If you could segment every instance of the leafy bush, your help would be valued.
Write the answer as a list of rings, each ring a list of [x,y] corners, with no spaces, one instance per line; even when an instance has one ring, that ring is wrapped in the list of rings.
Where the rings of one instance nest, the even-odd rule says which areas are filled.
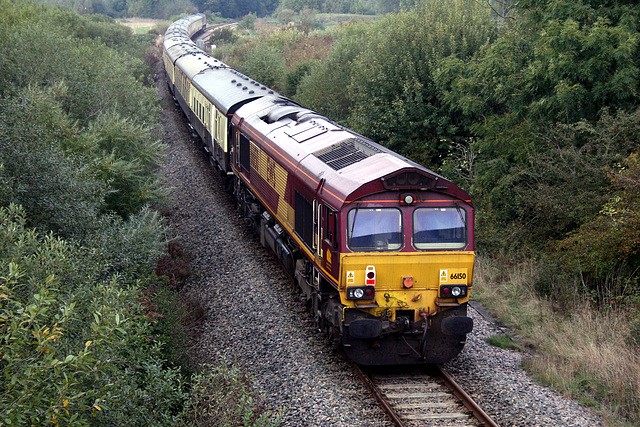
[[[574,233],[562,241],[559,245],[561,256],[575,271],[579,271],[599,302],[613,302],[617,298],[631,295],[636,296],[640,295],[640,280],[638,276],[638,265],[640,265],[640,194],[640,161],[637,153],[632,153],[623,163],[619,170],[611,173],[614,191],[610,199],[595,218],[586,222]]]
[[[252,78],[267,86],[279,91],[282,90],[280,83],[281,76],[285,73],[285,62],[280,53],[275,47],[267,46],[258,46],[248,51],[243,66],[243,71]]]
[[[100,36],[94,35],[95,39],[90,38],[86,22],[64,9],[42,8],[27,3],[15,2],[14,8],[25,12],[18,22],[7,19],[0,21],[0,52],[5,60],[0,63],[0,94],[10,93],[14,89],[31,85],[41,87],[63,81],[68,89],[59,100],[70,117],[84,125],[101,113],[117,109],[121,115],[135,117],[141,123],[153,123],[160,112],[155,89],[144,86],[143,82],[153,82],[147,78],[151,71],[141,59],[131,56],[131,51],[139,52],[140,47],[130,33],[130,45],[122,46],[123,53],[105,45]],[[33,37],[32,34],[47,34],[47,37]],[[11,10],[6,10],[11,17]],[[5,0],[9,4],[14,2]]]
[[[238,37],[229,26],[225,26],[215,30],[209,38],[208,43],[213,44],[219,45],[228,43],[230,44],[235,43],[238,39]]]
[[[0,99],[0,163],[5,166],[1,173],[8,184],[9,201],[22,205],[28,213],[28,222],[31,227],[37,227],[43,231],[52,231],[60,235],[81,237],[91,232],[99,210],[103,205],[108,186],[96,178],[91,170],[92,162],[79,154],[65,152],[62,141],[70,141],[76,137],[76,131],[60,105],[55,99],[57,90],[64,91],[62,84],[44,91],[28,88],[21,91],[15,97]]]
[[[112,275],[118,275],[122,281],[128,284],[140,286],[145,288],[157,279],[152,274],[157,259],[162,255],[164,248],[165,227],[161,218],[157,212],[145,207],[125,220],[118,216],[101,216],[100,221],[95,224],[94,233],[83,241],[92,248],[93,262],[100,265],[102,277],[108,277]]]
[[[361,39],[366,39],[369,28],[367,24],[361,23],[351,23],[341,28],[335,35],[335,40],[325,60],[319,60],[302,79],[295,94],[296,101],[325,115],[335,121],[344,123],[349,116],[350,109],[355,105],[347,90],[352,81],[351,69],[352,64],[365,47]]]
[[[3,11],[0,23],[0,65],[0,366],[4,380],[0,386],[0,423],[18,425],[55,424],[105,426],[126,424],[166,426],[179,424],[186,396],[181,371],[165,367],[161,346],[153,337],[155,320],[140,302],[142,291],[158,281],[152,271],[163,247],[164,228],[160,217],[145,206],[161,197],[156,171],[163,148],[152,136],[159,109],[155,89],[143,86],[144,62],[126,54],[136,43],[124,45],[130,32],[120,31],[108,20],[81,18],[67,10],[12,0],[0,0]],[[48,34],[35,41],[32,34]],[[104,45],[107,38],[114,48]]]
[[[239,22],[238,27],[242,29],[253,30],[255,29],[254,25],[257,18],[256,14],[254,13],[250,13],[246,15],[245,15],[241,21]]]
[[[133,421],[146,425],[172,425],[178,421],[181,407],[186,397],[177,371],[163,368],[159,347],[147,338],[150,330],[141,305],[137,302],[139,290],[134,286],[123,286],[115,275],[106,281],[101,280],[100,265],[94,261],[92,251],[49,235],[44,237],[33,230],[25,228],[25,212],[12,204],[9,208],[0,208],[0,337],[0,366],[4,380],[0,386],[0,418],[6,424],[28,424],[111,425]]]
[[[95,166],[96,174],[100,179],[109,184],[110,190],[105,197],[104,210],[116,212],[121,216],[125,217],[140,210],[143,206],[161,199],[165,194],[155,170],[163,160],[164,145],[159,141],[153,139],[149,126],[121,116],[119,113],[106,113],[100,115],[90,123],[84,135],[83,144],[87,145],[86,150],[98,162]]]

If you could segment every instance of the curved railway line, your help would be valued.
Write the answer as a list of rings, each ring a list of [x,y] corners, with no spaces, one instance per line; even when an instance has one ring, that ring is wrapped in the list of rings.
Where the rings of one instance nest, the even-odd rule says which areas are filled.
[[[228,27],[232,30],[238,25],[235,21],[231,23],[217,24],[209,24],[200,32],[194,35],[193,40],[195,43],[199,40],[206,41],[213,33],[215,31],[224,27]]]
[[[352,367],[374,396],[395,426],[400,427],[434,426],[459,427],[494,427],[498,426],[455,381],[440,365],[432,365],[428,368],[400,368],[392,371],[387,368],[383,371],[375,370],[364,370],[352,362]]]

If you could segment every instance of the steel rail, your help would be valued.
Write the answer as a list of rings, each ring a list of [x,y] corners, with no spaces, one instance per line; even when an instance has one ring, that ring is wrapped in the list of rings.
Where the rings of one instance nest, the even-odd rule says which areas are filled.
[[[380,392],[378,388],[364,372],[360,368],[357,364],[348,358],[347,359],[349,363],[358,375],[362,381],[369,390],[380,404],[382,408],[396,427],[406,427],[405,423],[400,419],[398,415],[393,409],[389,403],[385,398]]]
[[[439,372],[446,385],[463,404],[467,409],[471,411],[476,419],[482,423],[486,427],[500,427],[497,423],[477,405],[477,404],[457,383],[450,374],[445,371],[440,364],[436,365]]]

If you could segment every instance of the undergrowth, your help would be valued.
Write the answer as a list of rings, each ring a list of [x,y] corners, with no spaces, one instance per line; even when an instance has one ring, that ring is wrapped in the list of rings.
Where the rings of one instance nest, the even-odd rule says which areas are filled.
[[[570,295],[560,295],[556,298],[538,296],[535,290],[535,285],[543,275],[544,264],[528,261],[519,263],[479,257],[476,264],[474,297],[487,307],[492,313],[516,332],[522,344],[532,351],[532,356],[525,360],[523,367],[537,380],[598,411],[611,425],[628,426],[640,424],[640,373],[637,368],[640,364],[640,349],[638,337],[638,320],[632,307],[611,306],[607,307],[595,306],[588,297],[574,293]]]

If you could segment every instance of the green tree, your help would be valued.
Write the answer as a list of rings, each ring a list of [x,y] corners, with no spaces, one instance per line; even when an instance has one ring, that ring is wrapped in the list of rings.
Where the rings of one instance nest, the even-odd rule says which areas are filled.
[[[464,118],[475,135],[473,150],[478,156],[473,192],[478,205],[491,211],[497,228],[513,230],[511,243],[516,245],[523,239],[540,247],[581,225],[604,202],[606,181],[598,164],[610,166],[630,153],[628,146],[604,144],[609,148],[605,157],[597,147],[604,139],[592,133],[577,131],[589,123],[606,119],[605,111],[627,111],[637,105],[640,61],[637,25],[640,7],[627,2],[571,2],[555,0],[543,2],[519,2],[518,14],[507,20],[497,40],[481,49],[470,62],[448,58],[438,79],[450,111]],[[565,208],[554,195],[566,193],[585,196],[575,198],[571,208]],[[562,170],[573,171],[573,175],[563,174]],[[582,191],[580,180],[586,184]]]
[[[348,89],[354,104],[348,124],[356,130],[385,144],[396,151],[414,158],[432,167],[438,166],[451,147],[449,140],[466,135],[465,129],[458,128],[456,121],[443,106],[444,102],[435,80],[440,61],[451,56],[465,61],[498,33],[490,10],[478,3],[461,0],[452,1],[430,0],[421,3],[414,10],[386,16],[372,25],[367,37],[364,50],[357,57],[353,64],[351,83]]]
[[[319,0],[281,0],[279,8],[282,9],[289,9],[295,12],[300,13],[304,9],[308,9],[321,10],[321,4]]]
[[[352,65],[357,56],[363,51],[365,44],[361,41],[366,39],[369,29],[368,24],[354,22],[343,26],[337,34],[336,39],[326,60],[319,61],[311,67],[309,72],[301,81],[295,94],[295,100],[305,106],[321,113],[333,120],[344,123],[349,116],[350,111],[354,104],[347,89],[352,83]]]
[[[250,13],[246,15],[245,15],[238,25],[241,28],[250,30],[254,30],[257,17],[255,13]]]
[[[637,269],[640,264],[640,210],[640,162],[637,150],[640,145],[640,110],[629,113],[620,113],[616,116],[605,115],[596,128],[587,127],[593,133],[589,145],[595,150],[593,158],[595,163],[603,157],[596,154],[606,154],[608,158],[599,162],[599,178],[612,183],[605,190],[598,192],[591,209],[591,215],[585,215],[574,232],[568,234],[554,246],[562,260],[574,271],[580,272],[590,291],[597,295],[603,301],[611,301],[614,297],[640,294],[640,289]],[[580,200],[577,206],[588,206],[588,200]],[[630,153],[625,158],[619,159],[625,152]],[[621,161],[612,161],[612,157]]]
[[[280,80],[285,73],[286,65],[279,50],[272,46],[261,46],[259,45],[249,50],[242,67],[243,71],[252,78],[261,83],[276,90],[281,91]]]

